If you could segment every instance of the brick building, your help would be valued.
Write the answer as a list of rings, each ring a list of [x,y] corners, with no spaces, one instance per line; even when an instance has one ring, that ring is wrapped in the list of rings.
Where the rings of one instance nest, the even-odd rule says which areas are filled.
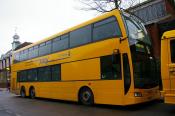
[[[0,88],[3,88],[7,86],[7,84],[10,80],[10,66],[12,62],[12,50],[9,51],[5,54],[1,56],[0,63]]]
[[[133,7],[128,10],[130,11],[140,18],[144,22],[149,33],[150,34],[153,45],[153,50],[154,56],[158,59],[160,59],[160,53],[161,37],[164,32],[170,30],[175,29],[175,0],[147,0],[147,1]]]
[[[8,52],[2,55],[1,54],[0,61],[0,88],[6,88],[10,82],[11,73],[12,57],[12,52],[19,49],[31,44],[30,42],[25,42],[21,44],[21,42],[19,40],[19,36],[16,34],[13,36],[12,49],[8,51]]]

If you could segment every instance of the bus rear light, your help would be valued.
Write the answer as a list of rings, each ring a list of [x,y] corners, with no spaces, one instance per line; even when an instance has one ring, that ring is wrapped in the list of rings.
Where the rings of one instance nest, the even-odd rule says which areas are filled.
[[[140,92],[135,92],[134,95],[136,97],[142,97],[142,93]]]

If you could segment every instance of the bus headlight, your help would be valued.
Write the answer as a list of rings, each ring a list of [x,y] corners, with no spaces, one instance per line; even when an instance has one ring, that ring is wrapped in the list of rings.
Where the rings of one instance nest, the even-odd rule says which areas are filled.
[[[142,93],[140,92],[135,92],[134,95],[136,97],[142,97]]]

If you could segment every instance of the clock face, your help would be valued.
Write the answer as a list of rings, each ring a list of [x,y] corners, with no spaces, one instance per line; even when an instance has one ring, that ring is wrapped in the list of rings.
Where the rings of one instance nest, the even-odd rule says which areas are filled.
[[[18,35],[14,35],[13,38],[15,39],[19,39],[19,36]]]

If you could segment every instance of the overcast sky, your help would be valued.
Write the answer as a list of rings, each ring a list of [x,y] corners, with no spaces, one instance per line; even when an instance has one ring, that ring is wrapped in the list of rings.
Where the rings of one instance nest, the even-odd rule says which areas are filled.
[[[87,12],[79,10],[78,10],[80,3],[76,0],[24,0],[0,0],[0,55],[11,49],[11,44],[13,40],[12,36],[14,35],[15,31],[15,27],[17,27],[17,32],[20,37],[20,41],[23,42],[27,41],[28,42],[35,42],[42,39],[52,35],[63,30],[73,26],[90,19],[97,15],[97,13],[93,12]]]
[[[77,1],[79,0],[0,0],[0,55],[6,52],[11,49],[11,44],[13,40],[12,36],[15,34],[15,27],[17,27],[17,33],[20,37],[20,41],[23,42],[35,42],[42,39],[47,37],[64,30],[68,28],[83,22],[97,16],[99,13],[92,11],[86,11],[78,10],[81,8],[82,4]],[[126,2],[128,0],[122,0]]]

